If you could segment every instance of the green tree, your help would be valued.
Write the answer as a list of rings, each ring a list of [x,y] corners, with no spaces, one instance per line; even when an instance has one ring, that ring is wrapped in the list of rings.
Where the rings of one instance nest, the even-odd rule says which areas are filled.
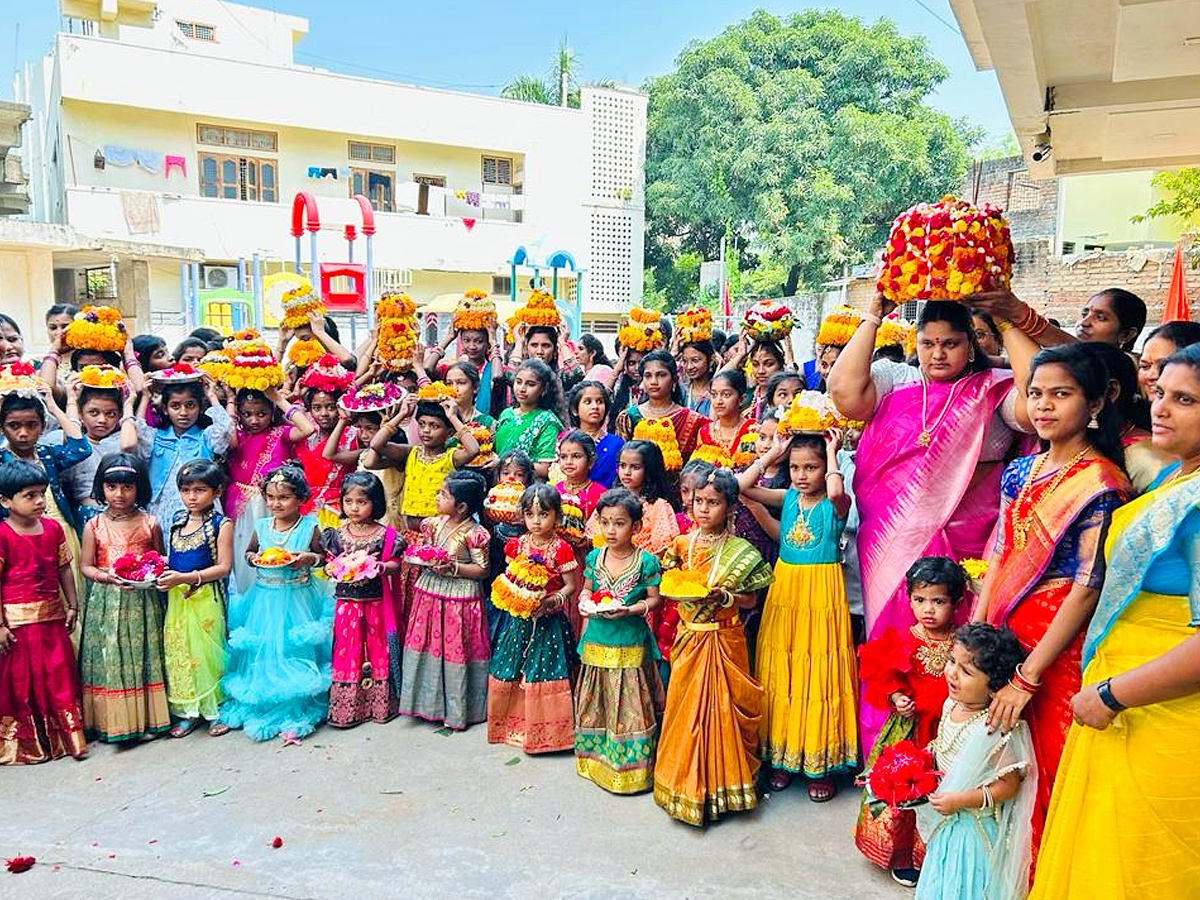
[[[781,19],[760,10],[711,40],[691,44],[679,55],[675,72],[649,80],[647,152],[647,260],[661,286],[678,253],[688,249],[713,260],[729,227],[740,236],[739,265],[754,267],[761,261],[786,274],[776,288],[787,296],[836,276],[844,262],[860,261],[884,242],[892,218],[911,204],[957,188],[968,164],[967,143],[978,136],[923,102],[949,71],[931,55],[923,38],[904,38],[888,19],[869,25],[835,11],[813,10]]]
[[[569,46],[564,38],[560,43],[554,64],[545,77],[526,75],[518,76],[501,90],[500,96],[504,98],[548,105],[566,106],[576,108],[580,107],[580,94],[576,81],[580,61],[577,53]]]
[[[1177,216],[1182,220],[1185,228],[1194,229],[1200,226],[1200,168],[1184,168],[1172,171],[1161,171],[1154,175],[1151,182],[1154,186],[1162,190],[1167,196],[1152,206],[1144,214],[1132,216],[1130,220],[1137,224],[1153,218]]]

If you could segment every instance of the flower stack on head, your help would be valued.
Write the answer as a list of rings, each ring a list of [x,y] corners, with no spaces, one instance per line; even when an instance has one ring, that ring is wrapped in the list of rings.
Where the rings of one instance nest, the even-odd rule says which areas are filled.
[[[110,352],[121,352],[125,349],[129,336],[120,312],[113,307],[88,305],[81,310],[67,327],[64,338],[68,346],[75,349]]]
[[[913,324],[893,313],[884,319],[876,333],[875,345],[876,349],[888,346],[900,346],[907,355],[915,351],[916,330]]]
[[[533,290],[526,300],[525,304],[517,309],[506,323],[510,334],[515,332],[518,325],[523,323],[531,327],[537,326],[557,328],[561,322],[561,317],[552,295],[540,290]]]
[[[660,585],[660,593],[665,597],[678,600],[697,600],[707,596],[711,590],[703,574],[699,572],[677,568],[673,568],[664,571]]]
[[[819,328],[815,342],[818,347],[845,347],[863,320],[860,311],[845,305],[838,307],[823,319]]]
[[[233,390],[249,389],[265,391],[273,387],[281,387],[285,382],[284,373],[269,347],[264,343],[251,343],[242,347],[230,361],[229,367],[224,374],[224,383]]]
[[[93,388],[124,390],[127,383],[126,376],[121,369],[108,365],[90,365],[83,367],[79,375],[79,380],[82,385]]]
[[[376,350],[376,358],[388,368],[394,371],[408,370],[412,367],[418,329],[415,304],[407,294],[398,292],[385,292],[376,305],[376,315],[378,322],[378,332]]]
[[[177,363],[166,369],[156,371],[150,374],[151,380],[160,384],[183,383],[200,381],[204,373],[201,369],[188,363]]]
[[[783,341],[789,336],[794,324],[792,311],[786,304],[777,300],[764,299],[757,302],[747,309],[745,316],[745,323],[752,338],[756,340],[773,341]]]
[[[350,389],[340,397],[338,402],[340,407],[350,413],[383,412],[401,401],[405,395],[405,391],[396,382],[374,382],[355,389]]]
[[[495,580],[492,587],[491,598],[493,606],[519,618],[528,618],[537,610],[545,596],[550,575],[544,556],[537,552],[526,555],[519,555],[509,562],[504,573]]]
[[[465,465],[471,468],[481,468],[487,466],[496,459],[494,448],[494,436],[493,431],[480,423],[467,426],[479,445],[480,449],[478,454]]]
[[[331,354],[324,354],[308,366],[299,383],[301,390],[315,390],[331,394],[339,394],[349,389],[353,384],[354,376],[342,366],[337,357]]]
[[[311,365],[327,353],[321,342],[315,339],[293,341],[288,349],[287,360],[290,365],[296,368],[305,368]]]
[[[666,418],[659,419],[644,419],[636,424],[633,435],[634,439],[646,440],[657,445],[663,454],[665,468],[669,471],[677,471],[682,467],[683,463],[676,433],[672,422]]]
[[[713,316],[711,311],[703,307],[691,307],[674,317],[680,345],[711,340],[713,335]]]
[[[485,498],[484,507],[485,518],[490,522],[504,524],[515,524],[521,521],[520,500],[525,488],[521,483],[513,481],[503,481],[492,487]]]
[[[448,385],[444,382],[440,381],[435,381],[419,388],[417,394],[419,400],[431,401],[439,403],[444,400],[457,400],[459,395],[457,389]]]
[[[330,559],[325,566],[325,572],[333,581],[347,584],[356,583],[369,580],[382,574],[382,568],[377,558],[366,550],[358,550],[341,554]]]
[[[310,324],[310,316],[315,315],[324,316],[326,311],[323,301],[315,292],[311,283],[305,281],[296,287],[284,293],[282,299],[284,314],[282,323],[283,327],[294,329]]]
[[[778,425],[778,433],[788,436],[800,434],[818,434],[839,424],[839,414],[827,395],[815,391],[805,390],[796,395]]]
[[[231,365],[230,358],[227,352],[223,349],[208,352],[196,365],[198,369],[208,375],[215,381],[223,383]]]
[[[724,447],[713,444],[699,443],[690,458],[690,462],[701,461],[720,468],[733,468],[733,457]]]
[[[904,212],[894,220],[888,243],[882,254],[877,290],[890,300],[899,303],[915,300],[960,300],[986,290],[1006,288],[1010,285],[1014,253],[1010,232],[1001,210],[989,204],[978,207],[952,196],[947,196],[935,204],[919,204]]]
[[[37,374],[33,366],[23,361],[17,361],[7,365],[0,366],[0,395],[6,396],[10,394],[14,394],[26,397],[38,397],[44,382]]]
[[[619,346],[643,352],[649,352],[664,346],[665,342],[661,326],[661,314],[656,311],[635,307],[630,310],[628,318],[619,330],[616,339]]]
[[[910,740],[905,739],[884,747],[866,777],[867,784],[874,798],[892,808],[919,802],[937,790],[942,773],[937,770],[932,752],[918,746]]]
[[[581,501],[575,494],[566,493],[561,496],[561,511],[560,522],[557,531],[563,539],[573,543],[582,540],[584,535],[585,518]]]
[[[472,330],[482,330],[489,331],[498,324],[497,312],[494,301],[483,290],[473,289],[467,291],[458,303],[452,318],[452,327],[455,331]]]
[[[260,332],[252,328],[247,328],[232,333],[225,338],[222,350],[231,358],[244,347],[264,342]]]

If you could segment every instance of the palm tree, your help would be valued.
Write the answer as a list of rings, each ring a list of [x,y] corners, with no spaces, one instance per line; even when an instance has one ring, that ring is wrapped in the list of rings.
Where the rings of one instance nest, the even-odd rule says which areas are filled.
[[[544,80],[528,75],[521,75],[505,86],[500,93],[501,97],[525,102],[552,105],[554,101],[550,89]]]
[[[579,67],[579,57],[569,46],[564,38],[560,43],[555,64],[545,78],[528,75],[520,75],[502,89],[500,93],[501,97],[527,102],[578,108],[580,104],[580,94],[575,82],[575,74]]]

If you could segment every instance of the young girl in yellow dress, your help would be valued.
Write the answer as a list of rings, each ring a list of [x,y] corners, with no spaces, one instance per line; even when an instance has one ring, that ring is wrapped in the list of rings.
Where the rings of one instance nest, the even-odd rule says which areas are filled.
[[[764,713],[760,729],[759,755],[773,770],[769,784],[772,790],[785,790],[796,773],[811,778],[808,789],[810,800],[823,803],[834,796],[833,774],[852,771],[858,764],[857,683],[855,653],[838,546],[850,506],[836,458],[842,434],[832,429],[823,435],[803,434],[792,439],[778,436],[773,448],[738,477],[748,497],[782,508],[780,555],[775,567],[775,581],[766,598],[758,635],[755,671],[765,690]],[[753,487],[763,469],[786,457],[792,486],[785,491]]]
[[[693,494],[694,528],[690,533],[676,538],[663,563],[679,573],[667,572],[659,589],[664,594],[687,589],[678,583],[690,583],[707,592],[677,603],[681,621],[672,651],[672,670],[654,774],[654,801],[673,817],[697,826],[731,812],[753,809],[758,804],[754,780],[760,764],[755,751],[762,708],[762,688],[750,673],[747,646],[738,614],[754,604],[755,592],[768,586],[773,578],[770,568],[748,542],[729,533],[739,494],[737,481],[728,470],[711,468]]]

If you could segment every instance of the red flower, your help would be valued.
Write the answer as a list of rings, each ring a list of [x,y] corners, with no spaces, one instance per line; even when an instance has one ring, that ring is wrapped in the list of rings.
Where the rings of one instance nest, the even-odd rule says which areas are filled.
[[[32,856],[18,856],[7,860],[6,867],[10,873],[17,874],[29,870],[36,863],[36,858]]]
[[[14,376],[32,376],[36,374],[36,371],[32,365],[26,362],[18,360],[8,365],[9,373]]]
[[[271,842],[271,846],[276,849],[283,847],[283,839],[277,835]]]
[[[868,785],[875,797],[892,807],[921,799],[936,790],[942,773],[936,770],[933,754],[908,740],[902,740],[883,749],[867,776]]]

